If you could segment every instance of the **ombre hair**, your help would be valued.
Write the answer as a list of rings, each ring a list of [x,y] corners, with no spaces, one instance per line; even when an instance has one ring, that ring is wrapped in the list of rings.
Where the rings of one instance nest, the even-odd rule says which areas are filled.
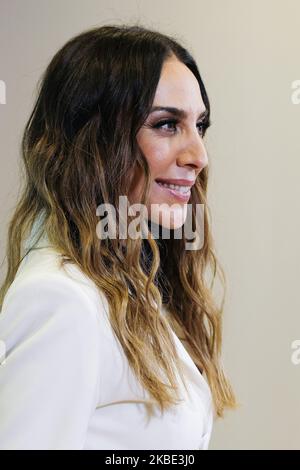
[[[221,362],[222,322],[226,283],[224,273],[214,253],[207,203],[208,166],[201,171],[192,190],[189,204],[204,204],[204,243],[200,250],[185,250],[185,236],[180,239],[125,239],[99,239],[95,230],[99,219],[95,211],[100,204],[113,204],[117,209],[120,195],[127,195],[137,169],[144,177],[146,181],[140,203],[146,205],[151,182],[150,170],[145,157],[137,144],[136,135],[149,114],[164,62],[174,56],[189,68],[197,79],[209,119],[210,106],[207,94],[195,61],[189,52],[173,37],[136,25],[106,25],[88,30],[72,38],[55,54],[40,80],[36,102],[24,130],[21,148],[24,167],[24,186],[8,228],[6,259],[8,264],[6,277],[0,291],[0,308],[23,258],[33,247],[24,252],[23,243],[40,213],[45,215],[42,232],[46,234],[52,246],[61,256],[61,264],[72,263],[91,279],[108,301],[110,323],[138,380],[148,391],[156,404],[163,410],[177,403],[178,382],[175,371],[180,371],[180,364],[171,329],[175,331],[186,347],[200,373],[205,375],[210,386],[216,415],[222,417],[225,407],[234,408],[236,404],[234,393]],[[212,289],[217,275],[222,280],[224,295],[220,307],[214,299]],[[212,273],[211,284],[205,278],[210,268]],[[167,317],[160,313],[164,305],[168,313]],[[160,371],[164,373],[167,383],[161,379]]]

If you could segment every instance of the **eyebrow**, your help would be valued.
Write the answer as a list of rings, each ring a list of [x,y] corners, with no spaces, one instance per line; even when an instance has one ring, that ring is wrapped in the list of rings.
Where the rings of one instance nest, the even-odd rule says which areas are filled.
[[[183,119],[187,118],[188,114],[184,109],[176,108],[177,107],[161,106],[155,106],[151,108],[150,113],[157,111],[165,111],[170,113],[179,118]],[[205,117],[208,117],[208,111],[206,108],[204,111],[199,114],[198,119]]]

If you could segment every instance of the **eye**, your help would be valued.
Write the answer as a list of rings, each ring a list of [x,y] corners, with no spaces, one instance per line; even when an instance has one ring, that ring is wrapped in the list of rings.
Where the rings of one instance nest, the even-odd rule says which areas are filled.
[[[179,123],[178,122],[177,120],[162,120],[153,126],[153,128],[157,129],[158,127],[159,129],[162,128],[164,126],[168,125],[175,126]],[[171,129],[174,130],[174,127]],[[165,130],[167,130],[166,128]]]
[[[158,129],[164,128],[162,127],[165,126],[173,126],[168,130],[166,127],[165,130],[167,130],[169,133],[169,130],[174,133],[176,132],[176,125],[177,125],[179,121],[174,119],[170,119],[168,120],[163,120],[152,126],[153,128]],[[201,136],[204,136],[206,130],[208,126],[206,122],[204,121],[200,121],[197,125],[198,128],[200,132],[199,132]]]
[[[203,136],[204,136],[207,128],[208,128],[208,124],[206,122],[202,121],[198,123],[197,126],[200,131],[200,135]]]

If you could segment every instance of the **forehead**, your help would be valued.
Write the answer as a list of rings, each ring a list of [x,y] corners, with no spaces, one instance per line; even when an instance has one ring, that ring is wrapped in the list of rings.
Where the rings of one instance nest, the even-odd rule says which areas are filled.
[[[200,89],[199,84],[196,78],[186,65],[181,62],[176,58],[173,58],[166,61],[163,66],[159,82],[157,87],[153,104],[163,106],[172,106],[182,108],[188,112],[197,113],[204,110],[205,106],[203,102]]]

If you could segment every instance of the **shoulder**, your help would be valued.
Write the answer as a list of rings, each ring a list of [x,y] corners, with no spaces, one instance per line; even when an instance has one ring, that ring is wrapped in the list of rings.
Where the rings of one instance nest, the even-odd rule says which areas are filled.
[[[54,250],[36,250],[22,263],[14,280],[6,294],[0,315],[0,327],[1,335],[9,334],[9,330],[16,337],[34,333],[45,325],[50,329],[51,325],[62,328],[66,327],[79,337],[90,336],[95,336],[95,332],[102,328],[107,324],[105,320],[108,312],[108,305],[104,295],[100,293],[89,279],[76,266],[71,266],[66,269],[61,268],[59,256]]]
[[[62,255],[53,248],[49,246],[41,247],[33,249],[25,257],[20,264],[10,290],[14,290],[22,281],[27,282],[34,277],[45,278],[45,276],[54,281],[57,280],[63,283],[64,282],[71,287],[80,288],[83,292],[87,292],[89,297],[93,299],[95,298],[94,294],[100,295],[104,301],[104,295],[99,290],[91,279],[77,266],[69,262],[63,265],[62,262]]]
[[[78,278],[68,276],[66,272],[59,267],[55,253],[37,249],[23,264],[6,294],[0,315],[0,339],[5,345],[5,362],[1,364],[0,385],[0,448],[83,448],[89,421],[103,393],[101,378],[107,364],[103,358],[103,338],[107,329],[104,310],[92,295],[92,290],[83,276],[77,272]]]

